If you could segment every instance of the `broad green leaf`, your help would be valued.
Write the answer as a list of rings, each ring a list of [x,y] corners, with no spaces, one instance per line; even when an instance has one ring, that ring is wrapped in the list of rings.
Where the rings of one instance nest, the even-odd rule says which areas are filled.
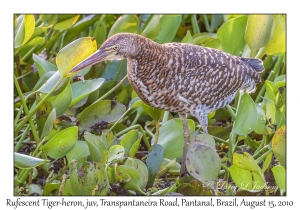
[[[54,24],[58,21],[59,17],[59,15],[53,14],[41,14],[40,17],[43,22],[47,25],[51,25]]]
[[[49,28],[49,26],[47,27],[35,27],[34,32],[31,38],[34,38],[43,33]]]
[[[72,100],[70,106],[71,107],[78,103],[81,100],[86,97],[92,92],[96,90],[103,84],[104,80],[103,78],[95,78],[97,79],[81,81],[76,82],[71,85],[72,91]]]
[[[216,34],[214,33],[203,32],[198,34],[197,34],[193,36],[194,41],[196,45],[203,45],[212,40],[216,38]]]
[[[195,178],[203,183],[209,184],[210,187],[214,186],[214,182],[215,182],[221,169],[221,164],[220,159],[214,148],[211,147],[211,145],[203,141],[199,141],[198,144],[193,144],[189,146],[186,157],[186,168],[189,174]]]
[[[135,190],[140,192],[142,191],[141,188],[140,183],[141,185],[141,179],[139,173],[135,168],[125,165],[119,165],[116,170],[118,175],[117,178],[118,181],[125,181],[126,183],[124,187],[126,189],[131,190]]]
[[[253,190],[261,190],[265,188],[266,184],[266,183],[263,178],[263,176],[257,174],[253,172],[252,171],[253,181]]]
[[[243,52],[245,44],[244,36],[247,22],[247,16],[242,16],[235,18],[231,19],[223,24],[218,30],[217,33],[217,38],[221,39],[223,49],[224,51],[233,55],[238,55],[242,52]]]
[[[109,163],[113,161],[116,162],[122,161],[125,157],[124,156],[125,151],[123,147],[120,145],[114,145],[110,147],[108,153],[108,158],[107,162]]]
[[[148,170],[149,177],[148,180],[149,180],[147,185],[148,187],[152,187],[156,176],[159,171],[163,161],[164,149],[160,144],[156,144],[150,148],[149,153],[147,158],[146,163]]]
[[[100,162],[104,164],[107,162],[108,156],[106,147],[103,141],[97,136],[93,134],[86,131],[84,133],[84,137],[87,143],[92,157],[95,162]]]
[[[266,88],[265,97],[274,102],[276,101],[274,91],[272,85],[273,87],[273,82],[269,81],[265,81]]]
[[[266,116],[270,123],[270,124],[274,125],[278,125],[276,126],[280,127],[281,121],[284,120],[284,116],[280,110],[274,102],[266,98],[262,97],[263,99],[263,103],[265,104]],[[268,128],[269,133],[274,133],[274,132],[276,129],[271,128],[271,130]]]
[[[134,33],[138,31],[139,25],[139,20],[137,16],[135,15],[121,15],[113,25],[110,30],[107,37],[108,38],[118,33],[126,32],[129,33]]]
[[[31,195],[36,194],[40,196],[43,195],[42,190],[40,186],[36,184],[30,184],[28,187],[28,195]]]
[[[46,40],[42,37],[36,37],[32,39],[26,43],[26,46],[31,46],[31,47],[39,45],[44,43],[45,41]]]
[[[74,40],[80,33],[85,33],[91,25],[92,26],[97,20],[99,15],[90,14],[92,15],[87,15],[84,17],[73,26],[67,30],[67,31],[64,37],[64,44],[67,44]],[[94,36],[97,40],[97,37],[93,35],[93,38]],[[98,41],[97,43],[99,44]]]
[[[266,116],[261,106],[257,104],[256,103],[257,115],[257,120],[256,125],[254,129],[254,132],[258,134],[266,134],[268,133],[266,125]]]
[[[221,126],[209,126],[208,129],[208,133],[213,136],[215,136],[222,139],[226,139],[225,140],[229,139],[230,133],[231,132],[227,129]]]
[[[146,113],[152,117],[155,121],[160,120],[163,115],[164,111],[150,106],[145,103],[142,103],[142,106]]]
[[[268,154],[264,161],[262,170],[263,174],[268,168],[271,162],[273,153],[272,152]]]
[[[276,183],[278,186],[280,190],[280,194],[283,195],[286,190],[286,171],[285,167],[277,165],[278,166],[276,166],[272,168],[272,172],[274,176]]]
[[[284,125],[277,130],[272,139],[272,146],[274,154],[274,155],[279,161],[282,166],[286,167],[286,126]]]
[[[249,169],[243,169],[234,165],[233,164],[230,168],[229,166],[229,171],[232,178],[235,183],[240,189],[251,190],[252,190],[252,175]]]
[[[57,67],[48,61],[44,59],[33,53],[33,56],[32,57],[36,65],[39,75],[39,77],[41,77],[47,72],[52,71],[56,71],[57,69]]]
[[[77,15],[75,16],[63,21],[56,24],[55,23],[54,29],[57,30],[65,30],[71,27],[76,23],[80,16],[81,15]]]
[[[122,115],[126,110],[126,108],[123,104],[117,103],[112,110],[111,101],[109,100],[103,100],[89,106],[86,108],[77,116],[79,121],[79,126],[81,130],[85,130],[90,131],[92,126],[93,126],[97,123],[103,121],[110,123],[117,121]]]
[[[38,91],[44,93],[48,93],[52,90],[59,80],[60,79],[60,75],[58,71],[51,71],[43,74],[43,75],[40,79],[36,85],[33,90],[35,90],[39,87]],[[62,81],[61,84],[64,84],[65,82],[66,81]],[[60,86],[58,88],[62,86],[60,84]]]
[[[46,101],[39,107],[38,111],[37,109],[36,117],[39,134],[40,137],[43,138],[45,136],[52,130],[54,121],[55,121],[56,116],[56,112],[51,103]],[[50,121],[46,126],[46,122],[48,118],[48,117],[50,117]],[[37,100],[40,101],[40,98]]]
[[[47,155],[51,157],[52,158],[57,159],[62,157],[66,155],[74,146],[78,138],[78,127],[76,126],[72,126],[74,127],[70,127],[63,130],[57,134],[44,145],[39,149],[47,153]]]
[[[97,50],[97,44],[95,40],[95,38],[89,37],[84,37],[76,40],[69,44],[59,51],[56,57],[56,63],[61,76],[63,78],[70,76],[74,75],[73,74],[69,74],[69,71],[79,63],[88,57],[92,54]]]
[[[125,156],[128,157],[129,155],[130,150],[136,141],[138,141],[141,137],[142,136],[141,133],[136,130],[132,130],[130,131],[124,135],[120,142],[120,145],[124,147],[125,151]]]
[[[174,173],[179,174],[180,168],[179,162],[178,164],[176,160],[176,159],[171,160],[164,158],[159,172],[158,172],[157,176],[161,177],[162,176],[166,173],[170,171],[171,171],[170,174]]]
[[[188,29],[186,36],[180,41],[183,43],[195,44],[192,36],[189,30]]]
[[[161,126],[160,129],[158,143],[159,144],[164,148],[164,157],[170,159],[178,158],[182,158],[183,148],[184,142],[183,131],[182,120],[178,118],[177,119],[173,119],[168,121]],[[195,131],[195,125],[193,120],[188,119],[189,120],[187,120],[190,131],[190,135],[191,134]]]
[[[142,134],[138,139],[132,146],[130,149],[129,153],[129,157],[135,157],[135,155],[139,148],[142,137]]]
[[[215,48],[213,49],[223,50],[221,40],[217,38],[213,39],[209,41],[204,44],[204,47]]]
[[[56,118],[56,110],[57,109],[53,108],[47,117],[47,118],[42,129],[41,136],[40,134],[41,138],[42,138],[49,134],[53,127],[54,122]]]
[[[245,36],[245,40],[249,47],[253,50],[258,50],[263,47],[267,44],[270,38],[273,21],[273,19],[272,15],[263,15],[259,14],[261,15],[248,15],[247,28],[246,26]]]
[[[196,145],[203,142],[207,143],[210,147],[215,148],[215,141],[213,137],[211,135],[207,134],[199,134],[197,135],[190,140],[190,144],[192,145]]]
[[[141,35],[153,40],[154,40],[161,44],[171,42],[175,37],[177,31],[180,25],[181,21],[182,20],[181,15],[154,15],[149,18],[149,23],[148,21],[146,22]]]
[[[223,22],[224,18],[222,14],[212,14],[211,17],[211,21],[210,32],[214,32]]]
[[[135,168],[138,172],[140,176],[140,189],[144,189],[146,187],[148,180],[148,171],[147,167],[144,162],[141,161],[141,160],[130,158],[128,158],[125,163],[126,166],[129,166]]]
[[[107,33],[106,23],[105,18],[102,17],[103,15],[99,18],[99,21],[94,25],[96,25],[94,30],[93,33],[93,37],[95,37],[98,44],[99,45],[100,43],[100,45],[105,41]]]
[[[266,54],[273,55],[280,54],[286,52],[286,15],[273,15],[273,23],[271,35],[270,39],[266,46],[264,48],[264,53]]]
[[[160,24],[159,33],[157,37],[156,36],[156,41],[159,43],[168,43],[172,41],[175,37],[177,31],[182,20],[181,15],[161,15],[160,20]]]
[[[60,182],[54,183],[46,182],[46,183],[43,189],[43,195],[46,196],[50,195],[51,192],[55,190],[59,190],[61,185],[61,184]]]
[[[86,142],[84,141],[76,141],[75,145],[74,146],[66,155],[66,157],[68,161],[68,165],[70,165],[70,164],[73,160],[77,160],[77,161],[84,157],[88,156],[90,154],[89,149]]]
[[[34,15],[26,14],[27,15],[22,15],[19,17],[21,21],[22,22],[18,25],[19,27],[15,29],[16,31],[16,33],[14,43],[14,47],[17,48],[23,45],[27,42],[28,42],[34,32],[35,26],[35,22]]]
[[[50,161],[46,160],[45,160],[37,158],[31,156],[18,153],[15,152],[14,155],[14,163],[15,167],[22,169],[29,169],[34,168],[43,164]]]
[[[92,162],[90,163],[85,167],[81,166],[79,170],[77,168],[77,161],[73,161],[70,167],[70,183],[72,195],[76,195],[87,196],[96,195],[98,196],[103,195],[107,195],[108,192],[110,187],[109,182],[106,171],[104,167],[101,163]]]
[[[246,152],[242,153],[244,154],[240,154],[236,152],[235,152],[233,156],[233,163],[234,165],[243,169],[247,169],[256,173],[261,176],[263,176],[262,172],[260,168],[257,164],[253,157],[250,154]]]
[[[56,110],[56,117],[58,117],[65,113],[65,112],[69,107],[72,100],[72,91],[71,86],[69,82],[69,77],[65,82],[65,87],[63,86],[54,92],[54,93],[46,100],[52,104],[52,105]]]
[[[257,121],[257,113],[256,106],[254,102],[248,93],[244,93],[241,98],[238,108],[235,121],[233,127],[233,132],[240,135],[246,135],[252,132],[254,129],[256,125]]]

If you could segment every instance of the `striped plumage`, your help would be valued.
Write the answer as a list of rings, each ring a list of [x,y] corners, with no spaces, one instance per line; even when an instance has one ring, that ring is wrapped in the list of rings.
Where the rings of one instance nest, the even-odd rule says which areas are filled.
[[[261,79],[259,75],[264,69],[262,61],[258,59],[237,57],[218,50],[189,44],[177,43],[160,44],[139,35],[122,33],[113,36],[104,43],[95,54],[75,67],[72,72],[77,71],[89,65],[106,60],[127,59],[127,68],[128,78],[133,88],[144,102],[153,107],[173,112],[177,112],[183,121],[185,142],[189,140],[189,134],[187,125],[185,119],[186,114],[190,114],[196,117],[199,121],[204,132],[207,133],[207,114],[213,110],[223,107],[232,101],[239,89],[249,92],[255,91],[256,83],[260,83]],[[185,161],[186,148],[185,148],[183,160]]]

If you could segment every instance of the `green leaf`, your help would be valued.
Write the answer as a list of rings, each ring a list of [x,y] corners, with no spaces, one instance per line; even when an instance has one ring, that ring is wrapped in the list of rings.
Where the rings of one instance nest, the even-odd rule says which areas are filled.
[[[65,112],[69,107],[72,100],[72,91],[71,86],[69,82],[69,77],[65,82],[65,86],[66,84],[65,88],[64,85],[53,93],[53,94],[46,100],[52,104],[52,105],[56,110],[56,117],[58,117],[65,113]]]
[[[39,75],[39,77],[42,77],[46,72],[53,71],[57,71],[57,67],[51,63],[44,59],[33,53],[33,56],[32,57],[36,65]]]
[[[248,15],[247,28],[246,26],[245,36],[245,40],[251,50],[258,50],[263,47],[267,44],[270,38],[273,21],[273,19],[272,15],[263,15],[259,14],[261,15]]]
[[[100,45],[105,41],[107,33],[106,23],[105,22],[105,18],[102,17],[103,15],[99,18],[99,21],[94,25],[96,25],[93,33],[93,37],[95,37],[98,44],[99,45],[100,43]]]
[[[36,184],[30,184],[28,187],[28,195],[31,195],[36,194],[41,196],[42,194],[43,196],[42,190],[40,186]]]
[[[123,147],[120,145],[114,145],[110,147],[108,153],[108,158],[107,162],[109,163],[115,161],[113,162],[118,162],[122,161],[125,157],[124,156],[125,151]]]
[[[263,174],[268,168],[271,162],[273,153],[272,152],[268,154],[264,161],[262,170]]]
[[[210,41],[215,39],[216,38],[216,34],[214,33],[202,32],[204,33],[197,34],[193,36],[194,41],[196,45],[203,45]]]
[[[107,195],[108,192],[110,187],[109,182],[106,171],[104,167],[101,163],[97,163],[93,162],[88,164],[89,165],[85,167],[81,166],[79,171],[78,172],[77,165],[77,161],[73,161],[70,167],[70,183],[72,195],[76,195],[87,196],[96,195],[98,196],[103,195]]]
[[[130,158],[128,158],[125,163],[126,166],[128,166],[132,167],[137,170],[140,176],[140,183],[139,185],[140,189],[144,189],[146,187],[148,180],[148,170],[146,165],[141,160]]]
[[[120,144],[120,145],[124,147],[125,151],[125,156],[128,157],[129,155],[129,153],[131,149],[135,142],[139,140],[142,136],[141,133],[136,130],[132,130],[130,131],[124,135],[125,136],[121,139]]]
[[[68,161],[68,166],[74,160],[78,161],[79,160],[84,157],[86,157],[90,154],[89,149],[86,142],[84,141],[77,141],[74,146],[66,155],[66,157]]]
[[[141,135],[132,146],[129,152],[129,157],[135,157],[135,155],[139,148],[142,137],[142,135]]]
[[[89,106],[86,108],[77,116],[79,121],[79,126],[81,130],[85,130],[90,131],[92,126],[93,126],[97,123],[103,121],[110,123],[117,121],[124,113],[126,111],[126,107],[122,104],[118,103],[115,105],[113,109],[111,109],[111,101],[109,100],[103,100]]]
[[[60,22],[56,24],[55,23],[54,29],[57,30],[65,30],[73,26],[77,21],[79,19],[80,15],[76,15],[76,16],[70,18],[66,20]]]
[[[35,26],[35,22],[34,15],[33,15],[25,14],[27,15],[22,15],[19,17],[21,22],[18,26],[19,27],[15,28],[16,32],[14,43],[14,47],[17,48],[25,44],[31,37],[34,32]]]
[[[192,145],[196,145],[200,143],[201,144],[203,142],[207,143],[210,147],[215,148],[215,141],[213,137],[211,135],[207,134],[199,134],[197,135],[190,140],[190,144]]]
[[[61,185],[61,184],[60,182],[56,183],[54,183],[46,182],[46,183],[43,190],[43,195],[46,196],[50,195],[51,192],[55,190],[59,190]]]
[[[272,146],[274,154],[274,155],[279,161],[282,166],[286,167],[286,126],[284,125],[278,129],[274,135],[272,139]]]
[[[267,98],[272,101],[274,102],[276,101],[275,97],[276,98],[274,93],[273,86],[273,82],[266,80],[268,81],[265,81],[266,88],[265,97],[266,98]]]
[[[277,165],[278,166],[276,166],[272,168],[272,172],[274,176],[276,183],[278,186],[280,190],[280,194],[283,195],[286,190],[286,171],[285,167]]]
[[[140,186],[141,180],[140,176],[138,172],[135,168],[129,166],[123,165],[121,165],[116,168],[116,170],[118,175],[117,178],[118,181],[125,181],[126,183],[124,187],[126,189],[131,190],[135,190],[140,192],[142,191]]]
[[[145,103],[142,103],[142,106],[146,113],[152,117],[155,121],[160,120],[163,115],[164,111],[150,106]]]
[[[262,171],[254,159],[249,153],[245,152],[242,154],[238,154],[240,153],[235,152],[233,156],[233,163],[234,165],[243,169],[247,169],[254,172],[263,177],[263,175]]]
[[[246,135],[252,132],[254,129],[256,125],[257,121],[257,111],[256,106],[254,102],[248,93],[244,93],[241,98],[238,108],[235,121],[233,127],[233,132],[240,135]]]
[[[150,148],[149,153],[147,158],[146,163],[148,170],[149,177],[148,180],[149,180],[147,185],[148,187],[152,187],[156,176],[159,171],[163,161],[164,152],[164,148],[159,144],[156,144]]]
[[[72,91],[72,100],[70,106],[71,107],[78,103],[81,100],[86,97],[92,92],[96,90],[102,85],[105,80],[102,78],[95,78],[97,79],[81,81],[76,82],[71,85]]]
[[[265,45],[263,53],[271,55],[283,54],[282,53],[286,52],[286,15],[273,15],[273,23],[271,35],[270,39],[266,46]]]
[[[167,43],[172,41],[175,37],[177,31],[180,25],[181,21],[182,20],[181,15],[154,15],[149,18],[149,22],[147,21],[141,35],[153,40],[157,41],[159,43]]]
[[[39,87],[38,91],[44,93],[48,93],[52,90],[59,80],[60,79],[60,75],[58,71],[51,71],[43,74],[43,75],[37,83],[33,90],[35,90]],[[66,83],[63,80],[61,84]]]
[[[118,33],[126,32],[129,33],[134,33],[138,31],[139,24],[139,20],[137,16],[135,15],[121,15],[113,25],[111,28],[107,37],[108,38]]]
[[[209,41],[204,44],[204,47],[215,48],[213,49],[223,50],[221,40],[217,38],[213,39]]]
[[[97,136],[86,131],[84,133],[84,137],[86,141],[90,151],[90,153],[95,163],[96,162],[100,162],[104,164],[107,162],[108,156],[106,147],[103,141]]]
[[[266,116],[261,106],[257,104],[256,103],[257,115],[257,120],[256,125],[254,129],[254,132],[258,134],[266,134],[268,133],[266,125]]]
[[[281,123],[281,122],[284,118],[284,116],[280,110],[274,102],[266,98],[262,97],[263,98],[263,102],[265,105],[266,115],[267,119],[271,120],[270,124],[277,125],[279,128]],[[268,127],[269,134],[270,133],[274,133],[274,130],[276,129],[271,129],[271,131],[270,132]]]
[[[41,159],[26,155],[14,152],[14,166],[21,169],[29,169],[34,168],[43,164],[47,162],[49,162],[50,161]]]
[[[157,176],[161,177],[162,176],[168,172],[171,174],[177,174],[175,175],[179,174],[180,169],[180,165],[176,160],[176,159],[171,160],[164,158],[160,170],[157,175]]]
[[[182,43],[186,43],[195,44],[192,36],[189,30],[188,30],[186,35],[181,41]]]
[[[221,169],[221,164],[220,159],[214,148],[211,147],[211,145],[203,141],[198,141],[197,144],[191,144],[187,152],[186,159],[186,166],[188,173],[196,179],[204,183],[214,186],[214,182],[215,182]]]
[[[247,22],[247,16],[242,16],[235,18],[231,19],[223,24],[219,29],[217,32],[217,37],[221,40],[223,48],[224,51],[233,55],[238,55],[242,52],[243,52],[245,44],[244,36]]]
[[[44,43],[45,41],[46,40],[42,37],[36,37],[30,40],[30,41],[26,43],[26,46],[31,46],[31,47],[39,45]]]
[[[37,116],[37,123],[39,131],[40,137],[42,138],[49,134],[53,127],[54,122],[56,118],[56,112],[55,108],[52,107],[52,104],[46,101],[38,110],[39,116]]]
[[[234,165],[232,165],[229,169],[230,174],[233,180],[238,187],[243,190],[252,190],[252,175],[249,169],[243,169]]]
[[[164,149],[164,157],[170,159],[178,158],[182,158],[183,148],[184,142],[183,131],[182,120],[177,118],[178,119],[173,119],[168,121],[161,126],[160,129],[158,142]],[[190,134],[192,134],[195,130],[195,125],[193,120],[188,119],[187,122],[190,130]]]
[[[89,37],[84,37],[76,40],[69,44],[59,51],[56,57],[56,63],[61,76],[61,77],[65,78],[66,77],[71,76],[74,74],[69,74],[69,71],[79,63],[88,57],[92,54],[97,50],[97,44],[95,40],[95,38]]]
[[[72,126],[74,127],[70,127],[63,130],[57,134],[50,140],[44,145],[39,149],[47,153],[47,155],[51,157],[52,158],[57,159],[62,157],[66,155],[74,146],[78,138],[78,127],[76,126]]]

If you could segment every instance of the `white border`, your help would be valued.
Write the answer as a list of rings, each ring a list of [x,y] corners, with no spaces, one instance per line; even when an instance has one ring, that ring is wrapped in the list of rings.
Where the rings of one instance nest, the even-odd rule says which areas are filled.
[[[1,78],[0,87],[2,99],[0,105],[1,127],[1,148],[0,157],[1,163],[0,178],[0,205],[1,209],[11,209],[14,207],[6,207],[6,199],[10,198],[15,200],[18,198],[13,196],[13,148],[12,144],[13,134],[13,49],[13,13],[20,13],[109,13],[115,14],[134,13],[138,14],[145,13],[207,13],[218,13],[222,14],[231,13],[287,13],[287,85],[287,140],[287,197],[245,197],[251,201],[260,200],[264,199],[269,200],[287,200],[295,202],[293,208],[299,209],[300,205],[298,189],[300,185],[298,180],[299,174],[299,136],[298,132],[300,123],[298,117],[299,99],[299,53],[297,49],[299,45],[299,20],[298,5],[292,3],[297,1],[259,0],[245,1],[238,0],[232,1],[217,0],[211,1],[184,1],[174,0],[170,1],[154,0],[150,1],[134,0],[124,0],[102,1],[98,0],[76,1],[51,0],[49,1],[28,0],[26,1],[1,2],[0,35],[1,48],[0,52],[1,64]],[[149,198],[143,197],[105,197],[106,200],[129,199],[146,200]],[[79,197],[68,197],[65,199],[72,200],[98,200],[101,198]],[[189,199],[208,199],[208,197],[189,197]],[[45,197],[53,200],[62,200],[58,197]],[[125,207],[121,209],[137,209],[142,207]],[[23,197],[20,199],[29,200],[38,198]],[[230,197],[223,197],[223,201],[233,199]],[[151,199],[159,201],[160,197],[151,197]],[[176,197],[163,197],[165,199],[172,200]],[[64,207],[64,209],[78,209],[73,207]],[[18,207],[18,209],[33,209],[29,207],[24,208]],[[194,209],[204,208],[202,207],[188,207]],[[163,208],[170,209],[175,207],[165,207]],[[37,209],[49,209],[39,207]],[[254,209],[262,209],[258,207]]]

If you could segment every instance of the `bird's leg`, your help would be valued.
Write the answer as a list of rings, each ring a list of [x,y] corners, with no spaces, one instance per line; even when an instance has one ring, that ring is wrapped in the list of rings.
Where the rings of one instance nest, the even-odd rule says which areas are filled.
[[[181,165],[180,172],[180,176],[184,176],[185,172],[186,155],[187,151],[188,143],[190,140],[190,131],[187,123],[186,116],[187,115],[179,114],[180,119],[181,118],[183,126],[184,142],[183,153]]]
[[[156,130],[154,144],[155,146],[158,142],[159,134],[159,120],[158,120],[156,121],[155,122],[156,126]]]

